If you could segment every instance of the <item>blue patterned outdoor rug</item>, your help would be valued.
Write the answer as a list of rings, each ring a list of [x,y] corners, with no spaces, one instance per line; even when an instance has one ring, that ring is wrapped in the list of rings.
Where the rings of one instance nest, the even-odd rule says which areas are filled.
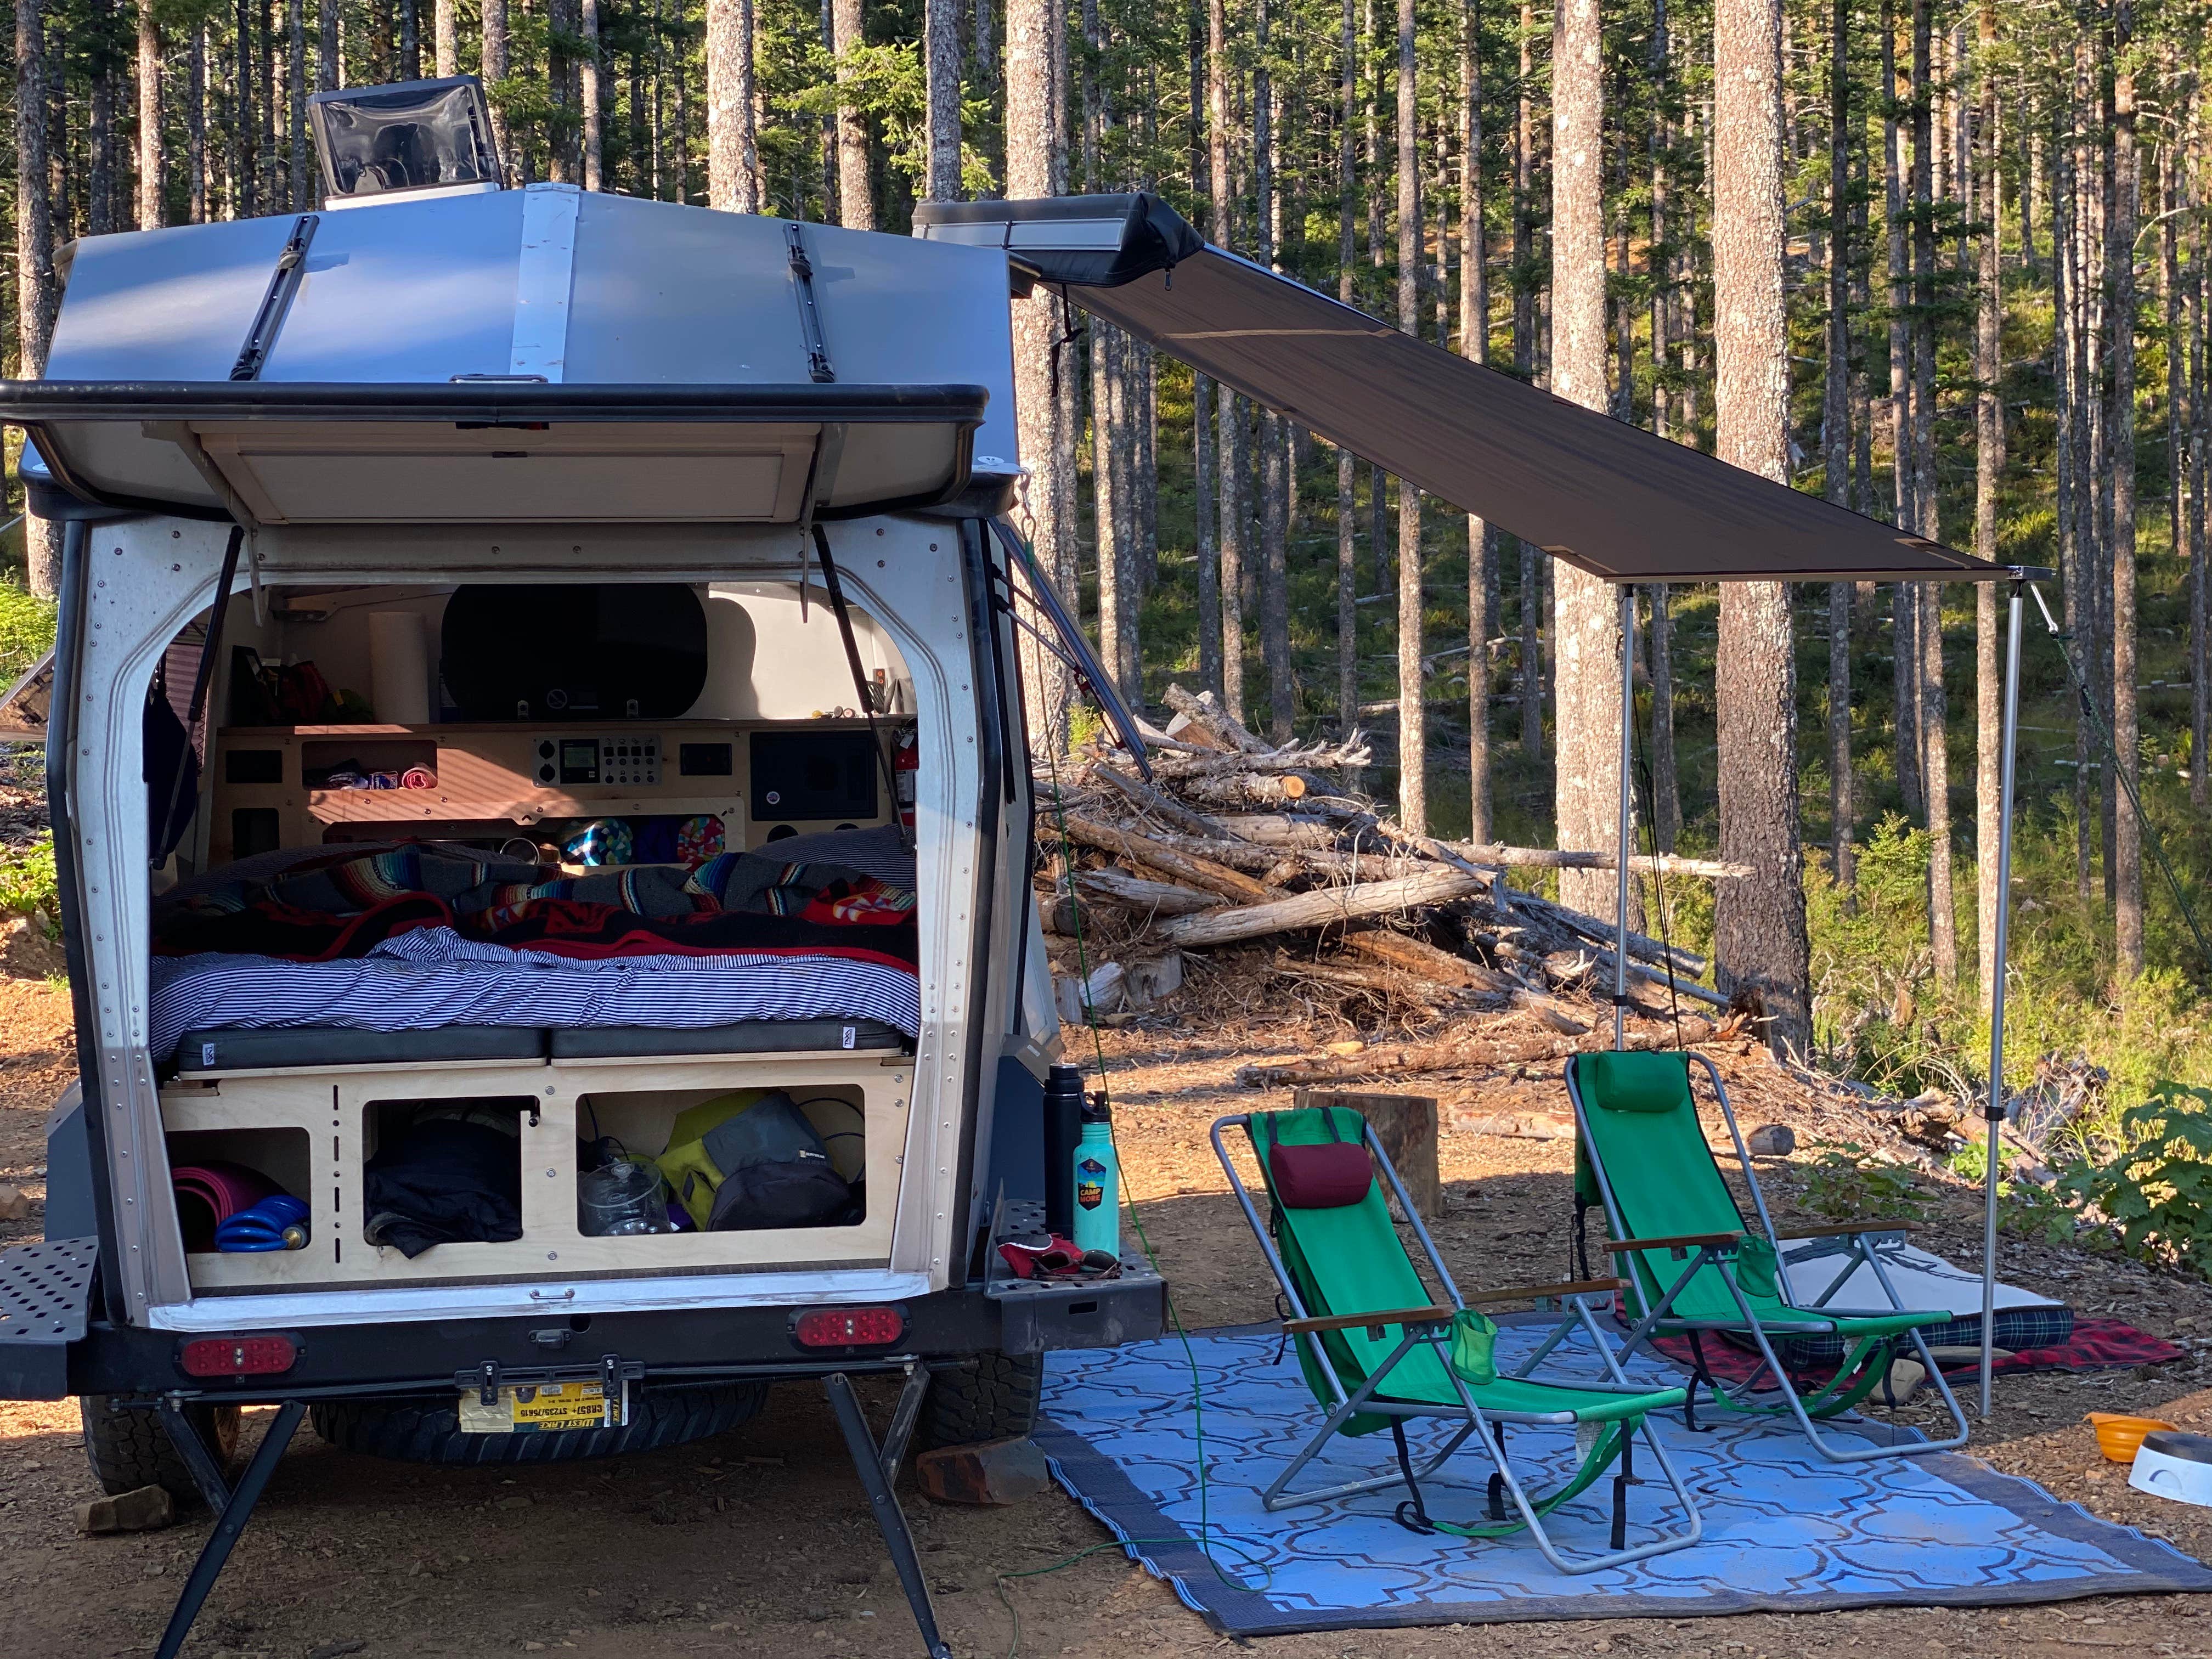
[[[1498,1542],[1413,1534],[1391,1518],[1402,1488],[1268,1515],[1259,1496],[1322,1418],[1276,1334],[1252,1328],[1200,1333],[1125,1347],[1051,1354],[1037,1440],[1064,1486],[1216,1629],[1246,1636],[1348,1627],[1817,1610],[1880,1604],[1972,1606],[2057,1601],[2100,1594],[2212,1590],[2212,1569],[1959,1453],[1841,1466],[1823,1462],[1793,1430],[1707,1410],[1713,1433],[1689,1433],[1677,1412],[1653,1420],[1705,1517],[1700,1544],[1620,1569],[1571,1577],[1552,1569],[1524,1534]],[[1490,1461],[1469,1445],[1422,1488],[1431,1515],[1482,1521]],[[1550,1517],[1554,1544],[1572,1559],[1606,1549],[1612,1484],[1606,1480]],[[1388,1435],[1336,1442],[1300,1479],[1316,1487],[1382,1474],[1392,1464]],[[1519,1427],[1508,1432],[1518,1469],[1547,1487],[1571,1469],[1571,1431]],[[1631,1543],[1679,1528],[1680,1516],[1647,1457],[1631,1501]],[[1206,1516],[1219,1572],[1201,1549],[1191,1354],[1202,1384]],[[1537,1339],[1528,1324],[1506,1323],[1498,1347],[1501,1370]],[[1835,1432],[1887,1444],[1892,1430],[1852,1419]],[[1639,1358],[1632,1379],[1674,1383],[1672,1368]],[[1556,1375],[1595,1372],[1588,1346]],[[1425,1424],[1409,1432],[1418,1449],[1438,1433]]]

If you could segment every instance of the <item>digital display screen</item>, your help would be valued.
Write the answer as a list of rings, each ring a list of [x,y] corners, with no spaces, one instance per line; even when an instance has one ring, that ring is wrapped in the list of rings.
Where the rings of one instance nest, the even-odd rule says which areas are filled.
[[[565,783],[590,783],[598,781],[599,758],[599,745],[597,739],[576,739],[562,738],[560,744],[561,781]]]

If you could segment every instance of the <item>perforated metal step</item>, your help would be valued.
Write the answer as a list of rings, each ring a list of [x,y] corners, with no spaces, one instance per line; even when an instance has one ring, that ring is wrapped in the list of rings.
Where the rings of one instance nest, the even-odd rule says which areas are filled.
[[[80,1340],[86,1334],[91,1285],[97,1261],[97,1239],[87,1237],[41,1242],[0,1250],[0,1346],[20,1341],[59,1344]]]

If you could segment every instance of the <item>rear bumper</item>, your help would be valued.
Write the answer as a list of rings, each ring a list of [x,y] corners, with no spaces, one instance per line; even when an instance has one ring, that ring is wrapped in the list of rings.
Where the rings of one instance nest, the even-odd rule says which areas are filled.
[[[895,1344],[862,1348],[805,1348],[793,1334],[798,1314],[819,1309],[758,1307],[315,1327],[283,1330],[297,1348],[295,1363],[283,1374],[228,1380],[189,1377],[178,1362],[182,1344],[198,1336],[90,1323],[78,1340],[0,1351],[0,1397],[46,1398],[94,1394],[248,1402],[441,1392],[491,1364],[508,1376],[598,1366],[609,1358],[641,1369],[647,1383],[812,1377],[836,1371],[890,1370],[992,1349],[1020,1355],[1063,1348],[1111,1346],[1157,1336],[1164,1328],[1165,1283],[1134,1263],[1119,1279],[1042,1287],[1010,1299],[969,1288],[894,1303],[905,1316],[905,1333]]]

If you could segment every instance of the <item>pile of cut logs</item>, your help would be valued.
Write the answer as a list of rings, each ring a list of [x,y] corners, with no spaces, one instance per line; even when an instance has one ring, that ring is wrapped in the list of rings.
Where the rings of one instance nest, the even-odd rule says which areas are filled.
[[[1056,945],[1084,934],[1091,983],[1115,957],[1135,962],[1171,952],[1273,943],[1273,971],[1327,991],[1529,1015],[1547,1035],[1532,1047],[1528,1020],[1459,1021],[1450,1039],[1315,1057],[1286,1066],[1247,1067],[1247,1083],[1281,1086],[1395,1071],[1431,1071],[1553,1057],[1610,1037],[1610,1024],[1580,992],[1609,999],[1614,969],[1615,927],[1511,884],[1509,871],[1530,868],[1615,869],[1613,853],[1446,842],[1401,827],[1352,782],[1372,755],[1357,732],[1340,743],[1270,744],[1230,716],[1212,695],[1168,689],[1173,720],[1164,732],[1146,729],[1153,781],[1146,783],[1120,749],[1095,750],[1075,769],[1038,777],[1040,864]],[[1698,1003],[1725,1010],[1728,1002],[1703,982],[1709,963],[1680,946],[1632,932],[1627,941],[1632,998],[1662,1018]],[[1741,866],[1690,857],[1637,855],[1637,876],[1723,879],[1747,873]],[[1713,1021],[1682,1012],[1686,1037],[1710,1034]]]

